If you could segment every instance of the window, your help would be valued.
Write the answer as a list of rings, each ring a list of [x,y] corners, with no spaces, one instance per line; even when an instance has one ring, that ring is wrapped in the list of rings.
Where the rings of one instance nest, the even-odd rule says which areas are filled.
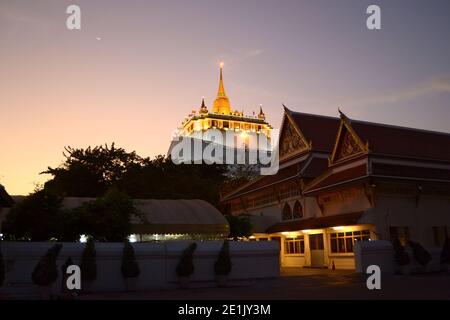
[[[282,215],[282,220],[288,220],[292,219],[292,214],[291,209],[289,205],[289,204],[286,203],[283,208]]]
[[[361,231],[346,232],[334,233],[330,233],[330,247],[332,253],[352,253],[354,244],[357,241],[366,241],[370,240],[370,230],[365,230]]]
[[[299,201],[297,200],[294,205],[293,210],[293,217],[294,219],[298,219],[303,217],[303,212],[302,207]]]
[[[390,240],[392,241],[396,239],[398,239],[403,246],[406,245],[409,240],[409,229],[408,227],[400,226],[392,226],[389,228],[390,232]]]
[[[284,246],[285,252],[283,252],[287,255],[292,254],[304,254],[304,238],[302,235],[301,237],[295,238],[286,238],[284,242]]]
[[[448,236],[448,231],[446,226],[434,226],[433,228],[432,226],[433,234],[433,242],[434,246],[438,247],[442,247],[445,241],[445,240]]]

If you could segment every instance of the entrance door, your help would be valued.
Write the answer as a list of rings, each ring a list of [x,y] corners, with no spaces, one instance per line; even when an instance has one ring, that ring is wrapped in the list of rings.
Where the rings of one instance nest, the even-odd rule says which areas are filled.
[[[323,234],[313,234],[309,235],[309,240],[311,259],[311,267],[318,267],[323,268],[324,266],[324,249]]]

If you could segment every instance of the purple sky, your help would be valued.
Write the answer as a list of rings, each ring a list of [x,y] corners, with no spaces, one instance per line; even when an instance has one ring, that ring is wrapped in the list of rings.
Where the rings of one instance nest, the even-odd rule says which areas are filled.
[[[262,104],[270,122],[277,129],[281,123],[282,103],[295,110],[337,116],[337,107],[353,118],[450,132],[450,1],[363,1],[359,0],[325,1],[243,1],[132,1],[88,0],[84,1],[38,0],[33,1],[1,0],[0,5],[0,181],[11,194],[26,194],[49,177],[38,174],[49,165],[56,166],[61,162],[63,146],[84,147],[113,141],[129,150],[136,150],[141,156],[153,156],[167,151],[171,134],[191,109],[199,107],[203,95],[209,108],[217,90],[219,60],[225,62],[224,75],[226,90],[233,107],[250,114]],[[71,4],[80,5],[82,12],[82,30],[68,30],[65,25],[66,7]],[[382,30],[371,31],[366,28],[366,9],[369,4],[378,4],[381,8]]]

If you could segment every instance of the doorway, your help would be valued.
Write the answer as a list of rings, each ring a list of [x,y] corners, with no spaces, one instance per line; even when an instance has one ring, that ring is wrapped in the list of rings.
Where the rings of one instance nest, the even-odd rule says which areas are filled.
[[[311,258],[311,267],[323,268],[324,266],[324,247],[323,234],[312,234],[310,235],[309,236],[309,242]]]

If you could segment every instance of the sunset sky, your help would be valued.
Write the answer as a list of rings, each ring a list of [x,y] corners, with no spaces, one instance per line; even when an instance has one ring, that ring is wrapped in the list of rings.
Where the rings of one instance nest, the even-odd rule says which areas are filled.
[[[283,103],[294,110],[336,116],[338,106],[351,118],[450,132],[450,1],[344,1],[194,0],[167,1],[55,0],[0,0],[0,181],[10,194],[26,194],[50,177],[38,174],[49,166],[61,164],[63,146],[84,147],[113,142],[142,156],[153,156],[167,152],[171,134],[191,110],[200,106],[202,95],[210,108],[217,90],[219,61],[225,61],[224,75],[225,87],[233,108],[252,114],[261,103],[269,121],[276,129],[280,126]],[[381,8],[382,30],[371,31],[366,28],[366,9],[369,4],[378,4]],[[66,6],[77,3],[81,8],[81,30],[67,30],[66,25]]]

